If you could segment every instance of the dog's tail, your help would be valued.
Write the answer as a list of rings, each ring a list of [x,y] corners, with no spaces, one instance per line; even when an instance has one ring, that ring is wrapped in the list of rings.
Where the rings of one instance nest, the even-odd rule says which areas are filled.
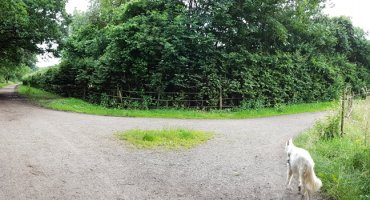
[[[307,189],[312,193],[313,193],[319,190],[322,186],[322,181],[318,178],[316,176],[314,171],[313,166],[307,166],[305,173],[305,178],[304,178],[306,183]]]

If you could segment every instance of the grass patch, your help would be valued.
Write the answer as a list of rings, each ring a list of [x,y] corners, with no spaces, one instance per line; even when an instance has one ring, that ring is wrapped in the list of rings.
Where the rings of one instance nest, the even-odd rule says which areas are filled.
[[[207,132],[199,131],[184,129],[174,129],[152,130],[144,130],[134,129],[118,134],[118,139],[125,140],[131,143],[140,148],[160,148],[173,149],[186,148],[190,148],[203,143],[207,141],[212,138],[212,134]]]
[[[58,96],[58,95],[35,88],[24,86],[18,86],[17,91],[21,94],[26,95],[26,96],[31,98],[35,100],[37,100],[44,99],[42,100],[49,99],[59,99],[63,97]]]
[[[34,102],[41,106],[48,107],[49,109],[49,104],[53,102],[53,100],[61,99],[63,98],[55,94],[41,90],[36,88],[19,85],[17,88],[17,92],[22,95],[27,97],[33,101]]]
[[[335,136],[328,139],[325,135],[325,130],[332,130],[333,124],[331,119],[325,122],[320,123],[310,130],[300,135],[295,141],[297,145],[306,149],[310,152],[316,164],[314,169],[323,182],[323,193],[327,196],[334,199],[346,199],[350,200],[357,199],[361,200],[370,199],[370,122],[370,101],[360,100],[354,102],[354,108],[352,116],[345,120],[345,124],[344,128],[345,134],[343,137]]]
[[[14,84],[13,82],[10,82],[6,83],[0,83],[0,88],[1,88]]]
[[[160,118],[172,118],[195,119],[232,119],[253,118],[302,113],[307,112],[314,112],[331,110],[336,107],[337,103],[333,102],[323,102],[303,104],[287,105],[281,105],[275,108],[250,109],[248,110],[238,110],[234,111],[226,110],[219,111],[219,110],[208,111],[181,109],[156,109],[146,110],[124,109],[107,108],[102,106],[92,104],[76,98],[63,98],[45,91],[25,86],[19,86],[18,91],[19,93],[29,97],[43,106],[51,109],[98,115],[116,116],[135,117]]]

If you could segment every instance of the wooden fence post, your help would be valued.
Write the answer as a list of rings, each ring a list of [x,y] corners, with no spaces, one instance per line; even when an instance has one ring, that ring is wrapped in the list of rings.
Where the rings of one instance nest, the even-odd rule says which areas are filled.
[[[340,128],[341,132],[341,137],[343,136],[344,132],[343,133],[344,125],[344,118],[345,102],[345,90],[346,90],[344,86],[342,94],[342,98],[341,113],[341,130]]]
[[[354,93],[353,93],[351,88],[348,89],[350,90],[348,90],[346,95],[347,103],[347,112],[346,116],[347,118],[350,117],[353,109],[353,103]]]
[[[121,105],[123,101],[122,93],[119,87],[117,87],[117,94],[120,100]]]
[[[368,114],[365,114],[364,118],[364,122],[365,120],[366,122],[364,130],[365,136],[365,142],[364,140],[366,148],[367,146],[367,134],[369,127],[368,113],[369,113],[367,108],[366,107],[366,112],[364,112]]]
[[[223,103],[222,92],[222,87],[220,87],[219,101],[219,109],[222,110]]]

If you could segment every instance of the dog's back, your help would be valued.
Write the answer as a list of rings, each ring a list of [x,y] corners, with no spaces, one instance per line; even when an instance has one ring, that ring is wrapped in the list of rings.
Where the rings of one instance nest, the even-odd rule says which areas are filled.
[[[287,142],[286,149],[288,156],[288,183],[290,184],[290,180],[289,174],[294,175],[292,174],[298,175],[300,182],[300,186],[303,186],[303,190],[305,191],[307,190],[309,196],[313,193],[319,190],[322,185],[322,184],[321,180],[316,177],[314,170],[314,162],[308,151],[304,149],[297,147],[293,144],[292,139],[291,139]]]
[[[289,162],[291,168],[293,169],[297,169],[302,166],[309,167],[314,167],[314,162],[309,153],[304,149],[294,146],[294,144],[293,143],[289,143],[291,144],[289,150],[288,152],[287,150]]]

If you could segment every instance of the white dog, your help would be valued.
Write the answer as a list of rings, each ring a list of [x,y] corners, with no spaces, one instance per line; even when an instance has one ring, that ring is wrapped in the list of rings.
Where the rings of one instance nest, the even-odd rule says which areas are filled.
[[[313,193],[317,191],[321,188],[322,184],[321,180],[316,177],[314,170],[314,162],[307,150],[296,147],[293,143],[291,138],[286,144],[286,151],[288,156],[287,163],[288,168],[287,179],[287,186],[289,187],[293,176],[298,176],[299,184],[298,189],[304,196],[307,192],[307,199],[310,199]]]

